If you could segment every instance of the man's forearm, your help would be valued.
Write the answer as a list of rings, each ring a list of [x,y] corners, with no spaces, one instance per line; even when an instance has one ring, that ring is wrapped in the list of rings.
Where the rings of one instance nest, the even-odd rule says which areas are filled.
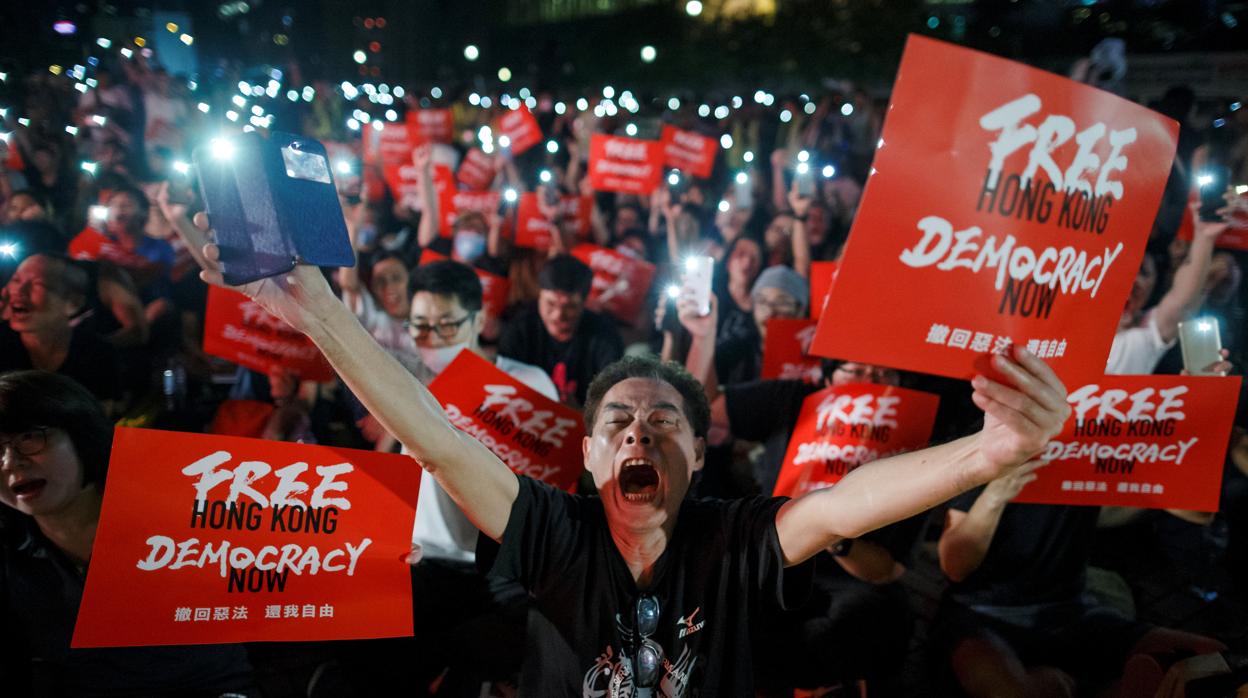
[[[409,450],[426,471],[434,476],[477,526],[490,537],[498,539],[505,527],[518,490],[518,482],[508,468],[480,443],[455,429],[447,419],[438,400],[396,360],[377,345],[345,306],[337,302],[324,304],[307,334],[321,350],[339,375],[372,415]]]

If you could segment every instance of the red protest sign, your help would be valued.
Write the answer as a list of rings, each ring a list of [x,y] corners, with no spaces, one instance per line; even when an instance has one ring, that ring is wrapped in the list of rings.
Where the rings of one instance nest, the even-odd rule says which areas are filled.
[[[500,115],[495,122],[495,137],[500,146],[509,148],[513,156],[519,155],[541,142],[542,138],[540,127],[536,119],[526,106],[520,106],[518,109],[507,111]],[[503,136],[509,140],[503,141]]]
[[[571,250],[571,254],[589,266],[593,271],[593,280],[587,306],[596,311],[608,313],[620,321],[630,325],[637,325],[643,321],[642,309],[655,275],[655,266],[645,261],[636,259],[611,249],[591,244],[578,244]]]
[[[597,191],[612,191],[637,194],[649,194],[659,185],[662,175],[663,150],[660,142],[643,140],[595,133],[591,138],[589,164],[590,185]]]
[[[592,195],[580,196],[564,195],[561,200],[560,210],[565,220],[571,220],[578,238],[585,241],[590,237],[592,213],[594,203]]]
[[[457,174],[458,181],[468,188],[476,190],[485,190],[489,188],[496,174],[493,158],[485,153],[479,148],[473,148],[468,151],[460,165]]]
[[[975,364],[1012,343],[1034,346],[1068,384],[1090,381],[1101,375],[1117,322],[1139,265],[1175,150],[1178,124],[1139,105],[1079,83],[989,55],[918,36],[909,38],[864,197],[849,237],[813,349],[817,354],[961,378],[971,377]]]
[[[473,270],[482,284],[483,298],[483,310],[490,316],[496,319],[501,317],[507,305],[510,288],[509,279],[473,266]],[[419,264],[423,265],[438,261],[445,261],[449,258],[427,248],[422,251]]]
[[[363,137],[363,160],[364,164],[397,165],[410,163],[413,149],[423,141],[408,124],[390,123],[374,120],[365,126]]]
[[[664,164],[700,178],[710,178],[719,145],[715,139],[692,132],[665,125],[662,130],[661,141],[663,146]]]
[[[516,216],[515,244],[520,247],[526,247],[541,250],[549,249],[551,237],[556,233],[554,226],[541,212],[537,192],[526,192],[520,195]]]
[[[549,399],[515,379],[471,351],[461,351],[451,364],[429,384],[429,390],[440,400],[451,423],[486,446],[515,472],[570,491],[583,471],[581,447],[584,431],[579,412]]]
[[[811,317],[817,320],[821,315],[827,298],[835,279],[838,262],[834,261],[823,262],[817,261],[811,263],[810,276],[810,311]]]
[[[126,428],[116,429],[96,539],[71,647],[94,647],[355,639],[412,635],[410,571],[400,558],[408,552],[421,471],[409,458],[392,454],[252,439]]]
[[[793,497],[834,485],[855,468],[868,462],[925,446],[930,438],[939,401],[938,395],[891,386],[864,383],[829,387],[807,397],[804,402],[772,495]]]
[[[418,167],[410,162],[396,165],[384,165],[382,169],[385,182],[395,200],[399,205],[414,210],[423,210],[423,196]],[[433,175],[435,190],[438,196],[444,196],[446,191],[455,192],[454,178],[450,168],[442,164],[433,164]]]
[[[1155,375],[1107,376],[1069,392],[1068,399],[1073,412],[1060,435],[1046,446],[1043,456],[1052,462],[1037,471],[1038,479],[1026,486],[1014,501],[1033,503],[1143,507],[1217,511],[1225,456],[1238,399],[1241,377],[1200,377]]]
[[[450,109],[421,109],[409,111],[406,118],[407,124],[417,136],[419,142],[451,143],[453,138],[453,117]]]
[[[772,318],[767,321],[767,331],[764,346],[761,379],[790,379],[801,380],[816,385],[822,383],[821,359],[808,353],[816,328],[816,320],[800,318]]]
[[[334,371],[317,347],[306,337],[241,293],[215,286],[209,286],[205,319],[203,350],[209,354],[223,358],[258,372],[267,373],[276,368],[287,369],[296,373],[303,379],[321,382],[334,380]]]
[[[487,220],[498,210],[501,198],[501,194],[497,191],[460,191],[455,189],[451,184],[447,188],[439,190],[441,217],[441,224],[440,229],[443,236],[451,236],[456,217],[468,212],[477,212],[485,216]]]

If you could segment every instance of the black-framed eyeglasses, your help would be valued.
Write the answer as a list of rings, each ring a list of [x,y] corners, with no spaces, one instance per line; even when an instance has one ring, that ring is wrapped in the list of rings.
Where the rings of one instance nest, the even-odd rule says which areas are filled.
[[[22,433],[13,438],[5,440],[0,440],[0,457],[2,457],[5,451],[10,446],[19,454],[23,456],[33,456],[43,451],[47,445],[47,427],[39,427]]]
[[[636,633],[636,643],[633,662],[635,685],[640,688],[652,688],[657,684],[662,674],[664,655],[662,647],[650,637],[657,632],[661,610],[657,598],[649,595],[638,598],[634,610],[634,618]]]
[[[442,320],[435,324],[417,323],[409,320],[404,323],[406,329],[414,338],[421,338],[427,336],[430,332],[434,332],[443,339],[450,339],[456,336],[463,325],[474,317],[475,312],[469,312],[466,316],[458,320]]]

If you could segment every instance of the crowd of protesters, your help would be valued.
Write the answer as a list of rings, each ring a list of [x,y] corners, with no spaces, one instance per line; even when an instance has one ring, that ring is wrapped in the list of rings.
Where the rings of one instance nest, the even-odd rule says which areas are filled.
[[[692,94],[630,97],[636,112],[600,94],[548,91],[511,95],[413,89],[379,106],[375,91],[324,82],[293,83],[289,71],[262,125],[360,149],[361,112],[382,120],[385,109],[450,107],[456,139],[413,153],[419,196],[400,199],[384,188],[344,187],[340,197],[358,265],[325,272],[330,285],[371,336],[421,382],[429,382],[462,351],[476,352],[536,391],[578,410],[594,403],[594,379],[626,355],[652,355],[680,363],[700,382],[710,406],[705,465],[690,487],[693,497],[733,498],[771,494],[804,398],[825,386],[867,382],[919,388],[942,396],[932,442],[944,443],[979,430],[983,418],[968,383],[859,363],[824,359],[821,383],[761,378],[768,319],[808,317],[812,262],[837,260],[858,209],[888,97],[848,87],[756,98]],[[0,419],[0,683],[21,695],[131,694],[278,695],[293,693],[371,695],[401,684],[416,694],[506,695],[524,663],[526,624],[540,623],[524,591],[478,571],[478,530],[434,478],[424,478],[413,535],[416,637],[318,647],[316,672],[269,647],[72,650],[68,647],[99,511],[112,423],[399,452],[399,441],[340,380],[319,384],[281,367],[263,374],[233,365],[202,350],[207,287],[200,277],[190,215],[203,208],[186,165],[192,149],[230,123],[223,118],[238,79],[191,87],[139,53],[110,55],[89,70],[93,85],[66,73],[10,74],[3,89],[0,159],[0,373]],[[918,674],[932,695],[1137,695],[1182,658],[1228,649],[1220,640],[1134,618],[1130,593],[1109,593],[1139,570],[1122,550],[1165,561],[1202,602],[1248,600],[1248,421],[1241,406],[1225,467],[1221,510],[1216,515],[1009,503],[1041,465],[1033,462],[939,507],[836,545],[814,558],[813,592],[800,603],[764,616],[752,640],[757,695],[790,695],[797,689],[904,696]],[[1214,248],[1225,225],[1191,220],[1188,195],[1203,167],[1225,164],[1236,183],[1248,183],[1248,110],[1226,101],[1212,120],[1190,90],[1174,87],[1154,107],[1182,124],[1179,153],[1109,360],[1108,373],[1178,373],[1177,323],[1196,314],[1218,316],[1231,366],[1248,361],[1242,253]],[[593,199],[588,235],[548,202],[540,207],[555,231],[547,250],[518,247],[507,233],[512,210],[463,213],[446,230],[433,184],[435,161],[461,157],[512,100],[528,100],[548,143],[513,158],[504,147],[491,147],[495,189],[584,194]],[[585,165],[591,133],[656,133],[664,123],[723,140],[713,174],[643,196],[591,192]],[[594,272],[569,251],[584,241],[654,264],[658,275],[636,317],[623,319],[588,308]],[[712,313],[706,315],[661,293],[689,253],[714,257]],[[934,612],[901,581],[921,559],[925,543],[949,582]],[[477,269],[510,281],[505,312],[488,312]],[[36,486],[59,498],[60,508],[27,513],[19,496]],[[791,175],[800,159],[817,173],[814,191],[802,192]],[[358,158],[338,173],[380,181]],[[38,462],[43,481],[18,476],[22,460]],[[919,620],[925,627],[925,653],[911,647]],[[425,249],[450,260],[424,263]],[[1192,560],[1192,546],[1215,553]]]

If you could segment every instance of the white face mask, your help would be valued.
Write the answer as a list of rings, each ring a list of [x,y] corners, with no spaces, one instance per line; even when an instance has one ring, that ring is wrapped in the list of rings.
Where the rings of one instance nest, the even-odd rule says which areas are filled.
[[[431,347],[417,346],[422,361],[436,374],[440,374],[458,355],[460,351],[467,348],[467,342],[441,347]]]

